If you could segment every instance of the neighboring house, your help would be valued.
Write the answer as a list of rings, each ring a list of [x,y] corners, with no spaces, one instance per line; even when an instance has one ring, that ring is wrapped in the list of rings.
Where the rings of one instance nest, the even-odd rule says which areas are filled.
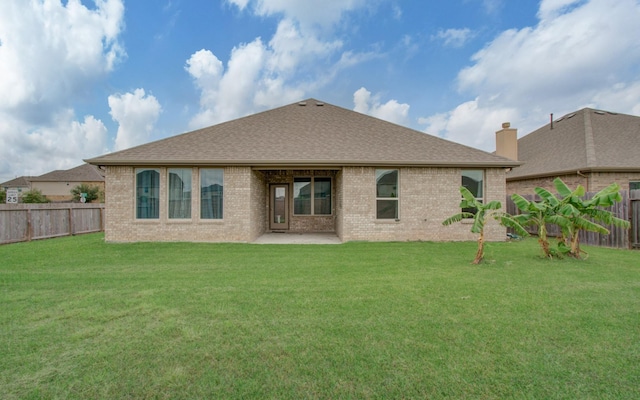
[[[106,241],[164,241],[251,242],[266,232],[335,232],[342,241],[473,240],[469,224],[442,225],[443,220],[460,211],[460,185],[468,178],[474,179],[475,194],[485,201],[506,199],[505,170],[520,163],[313,99],[307,100],[88,160],[92,164],[106,167]],[[496,223],[487,225],[488,240],[505,240],[505,230]]]
[[[619,183],[623,190],[640,189],[640,117],[587,108],[585,108],[561,117],[519,139],[516,138],[516,130],[508,127],[496,133],[497,144],[495,153],[523,163],[520,167],[515,168],[506,175],[508,193],[533,194],[535,186],[555,190],[552,181],[559,176],[569,187],[574,188],[580,183],[589,192],[596,192],[615,182]]]
[[[31,188],[39,190],[51,201],[56,202],[67,202],[73,199],[71,192],[73,188],[81,184],[86,184],[99,187],[101,191],[104,191],[104,172],[97,167],[89,164],[85,164],[66,170],[56,170],[40,176],[30,178]]]
[[[21,198],[23,193],[31,189],[31,180],[35,177],[29,176],[23,176],[4,182],[0,184],[0,189],[6,192],[8,190],[13,189],[18,191],[19,198],[20,196]]]

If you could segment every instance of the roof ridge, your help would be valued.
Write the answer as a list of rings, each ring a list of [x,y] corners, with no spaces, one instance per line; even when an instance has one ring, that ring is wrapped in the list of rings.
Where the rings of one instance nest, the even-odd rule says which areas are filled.
[[[583,112],[585,132],[585,149],[587,162],[587,166],[591,167],[597,165],[595,145],[594,136],[591,119],[591,114],[586,108]]]

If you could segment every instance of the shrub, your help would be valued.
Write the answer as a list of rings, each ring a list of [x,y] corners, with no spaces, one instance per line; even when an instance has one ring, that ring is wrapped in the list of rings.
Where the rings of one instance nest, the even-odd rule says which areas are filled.
[[[23,203],[48,203],[51,201],[50,200],[46,198],[46,197],[40,190],[36,189],[32,189],[23,193],[22,200]]]
[[[89,203],[96,199],[103,198],[104,194],[100,190],[99,186],[92,186],[85,183],[78,185],[71,190],[71,194],[73,195],[73,202],[80,202],[81,197],[81,193],[86,193],[86,202]]]

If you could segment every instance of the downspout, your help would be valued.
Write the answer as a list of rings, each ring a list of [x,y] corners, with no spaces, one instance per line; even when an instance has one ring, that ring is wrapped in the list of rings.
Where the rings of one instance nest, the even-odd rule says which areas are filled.
[[[580,172],[582,171],[578,170],[577,169],[576,174],[579,176],[585,179],[586,181],[586,185],[585,189],[587,193],[588,192],[590,191],[590,180],[588,176]]]

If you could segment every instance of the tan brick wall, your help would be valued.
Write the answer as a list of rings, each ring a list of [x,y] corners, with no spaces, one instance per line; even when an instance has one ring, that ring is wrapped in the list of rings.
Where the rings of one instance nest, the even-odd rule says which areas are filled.
[[[135,167],[118,167],[108,166],[106,176],[106,229],[105,238],[109,242],[161,241],[228,242],[245,242],[254,240],[260,230],[260,226],[251,222],[252,215],[251,208],[252,198],[261,196],[259,180],[249,167],[224,167],[224,212],[222,220],[203,220],[199,219],[200,201],[198,168],[193,168],[192,179],[192,219],[184,220],[168,219],[167,194],[167,168],[161,167],[156,168],[160,173],[160,219],[135,219]]]
[[[582,185],[589,192],[596,192],[605,188],[614,182],[619,184],[622,190],[629,190],[629,182],[634,181],[640,181],[640,172],[592,172],[594,173],[564,175],[559,176],[571,189],[575,189],[578,185]],[[555,177],[528,179],[514,181],[507,182],[507,192],[509,195],[515,193],[523,195],[530,194],[535,194],[534,188],[538,187],[542,187],[556,194],[556,190],[553,181]]]
[[[515,181],[511,181],[507,183],[507,194],[511,195],[515,193],[523,195],[535,194],[534,188],[541,187],[555,193],[555,187],[553,183],[554,178],[538,178]],[[565,175],[559,176],[569,187],[574,188],[579,184],[586,187],[588,184],[588,178],[574,174],[570,175]]]
[[[441,224],[444,219],[460,211],[458,207],[460,202],[461,170],[456,168],[400,168],[400,182],[399,201],[400,213],[399,220],[376,220],[375,168],[361,167],[345,167],[338,181],[342,189],[338,202],[338,232],[343,241],[363,240],[378,241],[409,241],[420,240],[431,241],[474,240],[478,237],[470,232],[470,224],[460,223],[446,227]],[[500,169],[486,169],[485,174],[485,201],[498,200],[504,203],[505,193],[504,171]],[[492,220],[487,225],[485,234],[488,240],[495,241],[504,240],[506,235],[505,229]]]
[[[343,240],[343,222],[344,218],[343,205],[344,190],[343,183],[343,171],[338,171],[336,175],[335,182],[335,201],[334,205],[335,213],[335,225],[336,233],[339,238]]]
[[[341,171],[316,171],[314,176],[330,174],[333,178],[333,217],[292,217],[292,231],[335,231],[343,241],[362,240],[383,241],[430,240],[434,241],[463,240],[476,240],[476,235],[469,232],[469,223],[460,223],[447,227],[442,226],[443,220],[459,211],[461,171],[455,168],[400,168],[400,221],[376,221],[375,168],[346,167]],[[106,240],[112,242],[157,241],[250,242],[268,230],[268,182],[290,181],[294,175],[299,176],[298,170],[278,174],[265,171],[253,171],[247,167],[224,167],[224,220],[199,220],[199,168],[192,169],[192,217],[187,220],[168,220],[167,193],[167,168],[161,167],[156,168],[160,173],[160,218],[155,220],[139,220],[135,218],[135,167],[108,167],[106,177]],[[504,173],[502,169],[486,169],[485,174],[485,201],[497,200],[504,201],[505,195]],[[486,229],[487,240],[504,240],[506,230],[491,220]]]
[[[640,172],[595,172],[590,175],[590,183],[588,191],[598,191],[603,189],[615,182],[619,184],[622,190],[629,190],[629,183],[633,181],[636,182],[640,182]]]
[[[250,219],[251,227],[251,242],[263,234],[267,230],[268,216],[268,197],[267,186],[264,175],[258,171],[252,171],[251,182],[251,215]]]

